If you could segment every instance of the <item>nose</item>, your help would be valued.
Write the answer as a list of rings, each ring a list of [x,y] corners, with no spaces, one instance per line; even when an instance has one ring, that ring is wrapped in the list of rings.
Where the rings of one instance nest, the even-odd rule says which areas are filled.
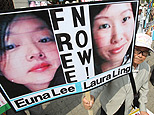
[[[142,57],[143,55],[141,51],[139,54],[138,52],[138,57]]]
[[[27,52],[27,56],[26,57],[28,61],[39,60],[46,58],[45,57],[44,51],[43,53],[42,50],[34,44],[29,45],[31,46],[27,46],[29,47]]]
[[[112,28],[111,39],[111,43],[114,44],[115,44],[119,42],[123,39],[123,32],[122,28],[119,24],[115,24]]]

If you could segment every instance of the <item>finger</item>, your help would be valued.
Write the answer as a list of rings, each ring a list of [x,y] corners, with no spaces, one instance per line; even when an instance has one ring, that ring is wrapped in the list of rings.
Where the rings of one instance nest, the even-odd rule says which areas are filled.
[[[84,108],[88,110],[92,108],[88,105],[84,105]]]
[[[89,104],[90,103],[84,96],[83,101],[84,103]]]
[[[91,100],[89,105],[91,106],[89,107],[92,107],[93,103]]]

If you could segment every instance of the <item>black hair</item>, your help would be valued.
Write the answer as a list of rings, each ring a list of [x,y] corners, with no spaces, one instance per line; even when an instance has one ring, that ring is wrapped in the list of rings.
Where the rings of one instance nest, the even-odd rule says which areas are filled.
[[[11,21],[12,21],[13,17],[12,15],[8,15],[10,16],[5,17],[7,16],[1,16],[0,21],[0,56],[2,56],[2,55],[5,51],[5,38],[4,40],[5,36],[5,33],[8,26]]]

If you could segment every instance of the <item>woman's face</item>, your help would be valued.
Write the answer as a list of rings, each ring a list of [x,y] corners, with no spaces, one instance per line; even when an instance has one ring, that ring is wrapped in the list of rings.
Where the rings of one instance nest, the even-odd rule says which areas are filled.
[[[134,18],[132,8],[130,3],[126,3],[122,4],[116,4],[110,5],[108,6],[104,9],[95,17],[93,31],[94,38],[97,46],[99,55],[104,59],[107,61],[111,61],[111,62],[115,61],[115,62],[123,60],[123,58],[125,55],[130,45],[132,38],[133,34],[134,22]]]
[[[12,22],[10,26],[9,27],[9,36],[5,38],[6,42],[6,47],[7,49],[4,55],[7,57],[0,62],[1,69],[6,78],[11,81],[17,83],[26,85],[33,84],[42,84],[49,83],[53,78],[56,71],[60,64],[60,61],[55,41],[51,32],[43,22],[36,18],[26,19],[28,18],[24,17],[17,21]]]

